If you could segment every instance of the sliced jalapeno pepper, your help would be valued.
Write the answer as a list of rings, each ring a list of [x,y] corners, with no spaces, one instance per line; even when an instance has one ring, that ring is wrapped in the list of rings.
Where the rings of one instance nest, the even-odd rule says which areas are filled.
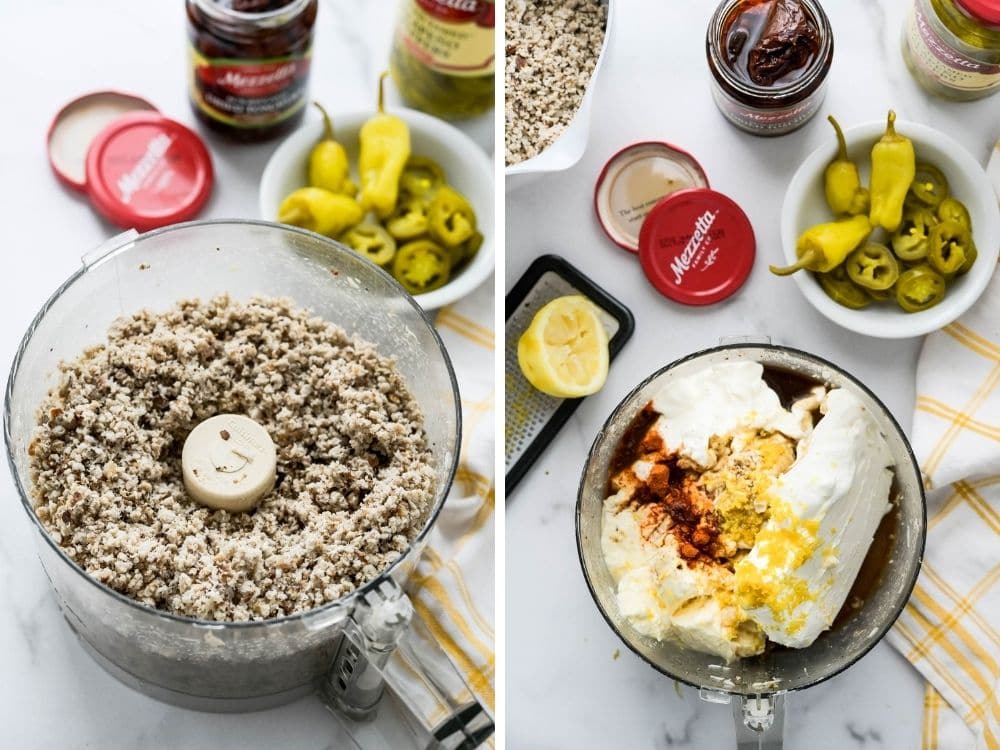
[[[379,266],[387,266],[393,259],[396,253],[396,241],[383,227],[372,223],[362,223],[350,229],[340,236],[339,240],[356,252]]]
[[[877,290],[866,288],[864,290],[872,299],[879,302],[894,301],[896,293],[895,290],[895,284],[886,289],[881,290]]]
[[[931,231],[928,244],[929,248],[927,259],[932,268],[942,274],[948,276],[958,273],[967,260],[967,249],[969,245],[970,235],[967,229],[959,222],[948,220],[936,225]]]
[[[914,180],[910,187],[910,191],[917,200],[926,206],[937,207],[948,194],[948,181],[944,174],[934,165],[924,162],[917,162]]]
[[[944,222],[949,221],[955,221],[963,225],[967,230],[971,232],[971,219],[967,209],[964,204],[952,197],[948,197],[941,201],[937,208],[937,215],[940,220]]]
[[[429,208],[427,201],[422,198],[409,195],[399,202],[393,214],[386,223],[386,227],[391,235],[399,240],[405,240],[414,239],[428,232],[429,224],[428,212]]]
[[[411,294],[419,294],[431,291],[440,287],[448,281],[450,275],[451,263],[449,252],[430,240],[417,240],[401,246],[398,251],[392,265],[392,272],[397,281]]]
[[[868,306],[872,300],[865,292],[851,281],[842,265],[826,273],[816,273],[816,279],[826,294],[837,303],[852,309],[860,309]]]
[[[944,277],[928,265],[922,265],[907,270],[900,275],[896,285],[896,301],[905,312],[919,312],[930,308],[937,304],[944,298],[946,286]]]
[[[450,253],[452,261],[452,271],[453,273],[463,266],[475,256],[484,241],[484,237],[480,232],[476,231],[470,238],[460,245],[453,248],[446,248]]]
[[[893,251],[900,260],[909,261],[919,260],[926,257],[928,250],[927,241],[932,227],[936,222],[932,213],[926,210],[918,210],[905,214],[897,230],[892,234],[891,241]]]
[[[967,273],[972,267],[978,256],[978,252],[974,241],[970,236],[966,254],[966,258],[964,263],[958,270],[957,275],[961,275]]]
[[[472,236],[476,229],[476,219],[474,211],[466,199],[451,187],[445,185],[440,188],[431,201],[429,209],[429,231],[432,238],[447,247],[454,247],[462,244]]]
[[[867,242],[849,255],[845,262],[845,268],[849,278],[857,285],[870,290],[884,290],[889,288],[895,283],[899,276],[899,264],[892,252],[884,245],[873,242]]]
[[[400,190],[409,195],[429,200],[445,182],[444,171],[435,161],[426,157],[411,155],[400,177]]]

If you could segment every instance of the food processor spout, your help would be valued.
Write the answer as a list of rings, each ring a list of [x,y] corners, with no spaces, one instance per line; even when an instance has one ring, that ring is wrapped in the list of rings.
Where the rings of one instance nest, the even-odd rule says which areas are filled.
[[[494,721],[418,615],[415,619],[412,602],[393,579],[389,578],[364,596],[347,621],[342,641],[330,668],[322,680],[319,693],[330,708],[353,721],[373,720],[387,684],[420,728],[420,735],[431,738],[427,747],[451,750],[474,750],[494,733]]]
[[[784,709],[784,696],[780,694],[747,696],[732,702],[736,730],[737,750],[781,750],[783,745]]]

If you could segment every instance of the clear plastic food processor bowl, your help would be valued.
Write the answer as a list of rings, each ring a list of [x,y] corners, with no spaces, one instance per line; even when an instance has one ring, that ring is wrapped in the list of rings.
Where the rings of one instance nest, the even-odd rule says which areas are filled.
[[[356,719],[371,716],[393,671],[414,668],[425,674],[428,689],[451,709],[443,734],[452,738],[449,747],[474,747],[493,724],[418,621],[401,587],[414,569],[453,479],[460,440],[460,401],[454,374],[439,337],[419,306],[389,275],[338,244],[309,232],[263,222],[209,221],[177,225],[139,236],[134,232],[123,234],[84,258],[83,266],[56,291],[32,322],[18,350],[8,384],[4,423],[9,462],[24,507],[35,526],[39,555],[67,621],[96,660],[122,681],[156,698],[187,707],[208,710],[253,710],[280,704],[315,690],[342,712]],[[51,540],[33,513],[27,450],[34,431],[38,406],[58,378],[58,364],[101,342],[114,318],[144,309],[163,311],[185,297],[207,299],[222,292],[241,300],[257,294],[284,297],[376,345],[381,354],[392,356],[422,410],[437,477],[437,493],[425,526],[408,551],[378,578],[344,599],[299,615],[249,623],[218,623],[171,615],[140,604],[94,581]]]
[[[654,373],[623,399],[595,439],[579,488],[576,517],[578,550],[588,586],[605,619],[630,649],[660,672],[699,689],[701,698],[712,702],[733,703],[737,726],[738,748],[781,748],[784,693],[813,686],[851,666],[883,637],[905,606],[919,573],[925,538],[925,501],[918,467],[902,430],[882,403],[863,384],[832,364],[805,352],[772,345],[728,345],[693,354]],[[601,544],[602,513],[610,461],[625,430],[654,393],[673,379],[690,375],[716,363],[747,360],[798,374],[812,380],[847,389],[858,396],[876,420],[887,441],[894,463],[898,523],[887,554],[888,563],[873,591],[854,614],[825,632],[808,649],[777,649],[759,656],[727,664],[723,659],[645,636],[634,630],[617,608],[614,582],[604,562]]]

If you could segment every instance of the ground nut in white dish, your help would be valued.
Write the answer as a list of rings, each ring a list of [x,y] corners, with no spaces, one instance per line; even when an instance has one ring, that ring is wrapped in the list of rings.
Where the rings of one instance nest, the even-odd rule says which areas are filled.
[[[660,640],[673,639],[690,648],[731,660],[764,653],[767,641],[795,647],[807,646],[829,627],[844,604],[883,515],[888,511],[892,475],[886,442],[857,398],[845,390],[802,386],[799,398],[786,409],[764,378],[764,368],[754,361],[717,364],[693,375],[671,381],[655,395],[624,434],[610,467],[609,495],[604,504],[601,550],[616,585],[619,611],[641,633]]]
[[[54,541],[94,579],[149,606],[176,614],[222,621],[258,620],[302,612],[338,599],[377,576],[405,552],[426,521],[434,498],[434,479],[420,411],[394,365],[368,344],[283,299],[257,298],[241,303],[222,295],[208,301],[188,300],[161,314],[144,311],[115,321],[105,342],[62,364],[60,381],[43,402],[29,453],[35,514]],[[276,449],[276,484],[250,513],[207,509],[187,494],[182,475],[181,447],[196,424],[219,414],[244,414],[266,430]]]
[[[602,48],[607,20],[607,6],[597,0],[506,0],[505,127],[506,165],[516,164],[536,156],[559,137],[573,118],[582,101]]]

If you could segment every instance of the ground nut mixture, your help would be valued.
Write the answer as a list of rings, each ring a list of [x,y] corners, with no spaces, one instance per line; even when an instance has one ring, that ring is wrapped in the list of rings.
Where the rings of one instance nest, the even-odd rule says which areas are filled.
[[[571,121],[580,105],[602,48],[607,18],[607,6],[598,0],[506,0],[506,58],[505,77],[506,163],[510,165],[532,158],[554,141]]]
[[[391,361],[333,325],[282,300],[257,298],[242,304],[222,295],[207,302],[185,301],[164,314],[145,312],[114,322],[106,344],[87,350],[75,361],[63,364],[60,382],[40,407],[38,429],[29,450],[36,514],[57,543],[95,579],[150,606],[178,614],[223,621],[270,618],[304,611],[337,599],[378,575],[407,548],[425,522],[433,500],[434,478],[419,411]],[[277,484],[252,513],[214,512],[188,497],[183,486],[180,455],[187,434],[199,422],[218,413],[244,413],[266,428],[277,448]]]

